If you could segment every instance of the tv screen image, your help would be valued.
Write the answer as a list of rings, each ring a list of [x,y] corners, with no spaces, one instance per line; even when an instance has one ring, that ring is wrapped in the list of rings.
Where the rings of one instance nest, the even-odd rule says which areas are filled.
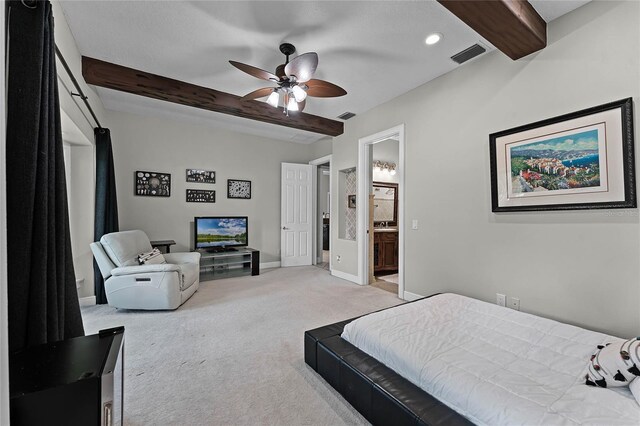
[[[248,217],[198,217],[194,219],[194,225],[196,232],[196,249],[211,249],[229,247],[248,246]]]

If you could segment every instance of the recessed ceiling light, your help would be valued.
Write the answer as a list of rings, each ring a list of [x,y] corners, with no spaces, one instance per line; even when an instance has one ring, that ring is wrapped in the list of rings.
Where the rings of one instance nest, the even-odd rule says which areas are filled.
[[[428,35],[425,41],[426,44],[429,45],[433,45],[439,42],[443,37],[443,35],[439,33],[435,33]]]

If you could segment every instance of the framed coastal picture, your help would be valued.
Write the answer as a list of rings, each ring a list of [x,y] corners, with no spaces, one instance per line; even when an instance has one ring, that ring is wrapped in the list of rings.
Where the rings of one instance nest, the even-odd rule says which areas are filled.
[[[492,212],[591,209],[636,208],[635,172],[632,109],[632,99],[628,98],[618,101],[492,134],[490,136]]]

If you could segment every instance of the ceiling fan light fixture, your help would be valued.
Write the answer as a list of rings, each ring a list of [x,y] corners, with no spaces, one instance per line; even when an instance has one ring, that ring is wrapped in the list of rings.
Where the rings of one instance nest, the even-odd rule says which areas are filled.
[[[295,97],[290,97],[287,106],[287,110],[295,112],[299,110],[297,101],[296,101]]]
[[[286,62],[278,66],[274,74],[253,66],[235,61],[229,61],[234,67],[254,77],[276,83],[279,87],[267,87],[255,90],[239,99],[245,101],[267,97],[266,101],[268,105],[278,109],[281,104],[283,113],[288,116],[289,111],[300,112],[304,110],[307,97],[313,97],[328,98],[346,95],[346,91],[335,84],[322,80],[312,79],[318,64],[318,55],[314,52],[303,53],[289,61],[289,56],[295,52],[295,47],[288,43],[281,43],[280,50],[286,57]]]
[[[274,90],[268,97],[266,102],[270,105],[277,108],[278,107],[279,99],[279,94],[277,90]]]
[[[307,96],[307,95],[306,91],[301,88],[300,86],[296,85],[292,87],[292,92],[296,102],[301,102],[305,100]]]

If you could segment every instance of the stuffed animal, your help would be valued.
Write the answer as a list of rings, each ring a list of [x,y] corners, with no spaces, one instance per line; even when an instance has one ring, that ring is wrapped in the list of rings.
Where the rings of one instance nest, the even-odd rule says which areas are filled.
[[[591,357],[587,375],[586,376],[586,385],[602,387],[612,387],[630,386],[634,395],[640,404],[640,395],[636,395],[636,390],[640,381],[640,336],[621,343],[609,343],[605,345],[599,345],[597,350]]]

